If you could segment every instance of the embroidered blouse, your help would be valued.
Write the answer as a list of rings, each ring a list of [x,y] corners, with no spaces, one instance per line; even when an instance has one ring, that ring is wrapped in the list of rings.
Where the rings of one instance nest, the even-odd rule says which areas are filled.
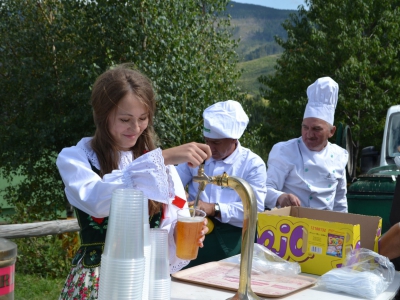
[[[65,193],[70,204],[90,217],[95,224],[97,220],[108,217],[111,202],[112,192],[119,188],[134,188],[143,192],[147,198],[164,203],[163,214],[159,227],[169,231],[169,250],[170,272],[174,274],[190,262],[176,258],[176,247],[173,234],[176,222],[177,211],[183,206],[187,206],[187,202],[176,201],[176,197],[186,200],[185,191],[174,166],[165,166],[161,149],[156,149],[134,159],[131,151],[120,152],[119,168],[101,177],[91,168],[100,169],[100,165],[96,155],[90,144],[91,138],[83,138],[77,145],[63,149],[58,156],[56,163],[65,186]]]

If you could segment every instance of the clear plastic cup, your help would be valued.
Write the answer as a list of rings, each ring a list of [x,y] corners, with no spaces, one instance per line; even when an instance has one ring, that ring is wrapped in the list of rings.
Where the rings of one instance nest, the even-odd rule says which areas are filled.
[[[144,248],[145,266],[144,277],[143,288],[143,292],[142,299],[144,300],[148,300],[149,294],[149,287],[150,273],[151,253],[151,247],[149,235],[150,235],[150,229],[149,224],[144,224]]]
[[[145,266],[145,270],[143,286],[143,292],[142,299],[144,300],[148,300],[149,294],[149,286],[150,270],[151,250],[150,237],[149,239],[150,231],[149,219],[148,204],[148,199],[145,199],[143,207],[143,230],[144,236],[143,240],[144,248]]]
[[[171,284],[170,277],[169,261],[168,246],[168,231],[163,229],[150,229],[151,258],[150,265],[149,288],[149,300],[164,299],[170,299],[170,288]]]
[[[109,258],[103,254],[102,257],[102,262],[100,270],[99,297],[100,300],[119,299],[142,299],[145,261],[144,258],[140,260],[129,260]]]
[[[99,299],[103,300],[116,299],[142,299],[145,264],[143,241],[144,228],[143,225],[143,206],[145,199],[142,192],[132,189],[118,189],[113,192],[111,204],[106,238],[100,271],[99,295]]]
[[[169,300],[171,296],[171,279],[169,278],[167,279],[162,281],[162,285],[155,285],[150,287],[149,298],[149,300]]]
[[[141,295],[142,291],[141,289],[129,291],[124,291],[120,289],[110,289],[110,290],[99,292],[99,300],[121,299],[128,300],[141,300]]]
[[[197,258],[199,245],[198,246],[198,241],[201,237],[200,233],[206,216],[205,212],[201,210],[192,208],[183,208],[177,212],[178,218],[176,232],[176,256],[182,259],[188,260],[192,260]]]
[[[143,248],[144,247],[143,240],[144,235],[143,230],[143,207],[145,199],[142,192],[132,189],[116,189],[113,193],[110,210],[106,239],[103,253],[109,257],[124,259],[139,259],[144,257]]]

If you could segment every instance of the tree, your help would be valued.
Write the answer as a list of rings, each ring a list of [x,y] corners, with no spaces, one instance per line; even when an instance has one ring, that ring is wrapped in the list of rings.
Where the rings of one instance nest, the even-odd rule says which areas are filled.
[[[310,9],[299,8],[298,14],[291,14],[289,19],[282,23],[288,34],[287,40],[276,37],[276,42],[284,48],[284,52],[277,62],[276,73],[271,76],[260,77],[260,82],[265,85],[261,92],[262,96],[270,101],[268,116],[270,125],[265,132],[270,147],[276,142],[300,136],[300,127],[307,99],[306,90],[318,77],[331,76],[339,85],[339,98],[335,116],[335,124],[341,122],[351,126],[357,154],[364,146],[381,145],[384,122],[387,109],[392,105],[397,104],[400,94],[400,16],[400,0],[340,0],[327,2],[322,0],[305,0]]]
[[[241,73],[236,70],[237,59],[234,50],[237,45],[229,33],[230,19],[218,15],[224,11],[228,1],[224,0],[125,1],[107,0],[90,1],[26,0],[3,0],[0,9],[0,94],[2,108],[0,126],[0,175],[10,180],[17,174],[26,178],[18,185],[9,187],[3,192],[4,198],[19,210],[20,221],[55,218],[64,205],[62,184],[55,163],[56,156],[62,148],[76,144],[81,137],[93,135],[94,129],[89,101],[91,87],[96,77],[110,66],[125,62],[132,62],[152,80],[158,96],[158,112],[155,125],[163,147],[168,147],[201,138],[202,114],[203,109],[215,102],[228,99],[242,99],[235,84]]]

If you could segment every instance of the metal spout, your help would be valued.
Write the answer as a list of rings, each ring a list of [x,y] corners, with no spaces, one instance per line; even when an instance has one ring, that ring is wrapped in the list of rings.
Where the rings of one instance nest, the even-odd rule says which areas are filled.
[[[241,256],[240,265],[240,273],[239,288],[236,294],[230,299],[233,300],[257,300],[261,299],[251,290],[251,277],[252,263],[254,244],[254,239],[256,231],[257,209],[256,199],[252,188],[246,181],[238,177],[229,177],[225,172],[221,175],[208,177],[204,172],[204,164],[201,164],[198,170],[198,176],[194,176],[193,180],[199,183],[199,192],[201,187],[203,191],[206,185],[211,183],[212,184],[220,186],[233,188],[239,195],[242,201],[244,209],[244,214],[242,234]]]
[[[194,209],[197,209],[198,205],[198,202],[200,197],[200,193],[205,190],[206,184],[206,180],[202,180],[199,184],[198,191],[196,197],[194,201]],[[209,178],[204,172],[204,161],[199,167],[198,172],[198,176],[204,177],[208,179]]]

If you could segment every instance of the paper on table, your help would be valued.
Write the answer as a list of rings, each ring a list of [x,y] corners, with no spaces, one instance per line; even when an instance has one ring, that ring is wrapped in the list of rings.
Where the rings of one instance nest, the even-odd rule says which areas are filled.
[[[171,276],[179,280],[210,286],[233,291],[237,291],[239,287],[239,266],[236,264],[225,262],[212,262],[200,265],[171,274]],[[299,275],[297,276],[284,276],[272,274],[264,274],[256,272],[252,272],[251,277],[251,285],[252,289],[258,296],[267,297],[281,297],[298,291],[316,284],[316,279]]]

